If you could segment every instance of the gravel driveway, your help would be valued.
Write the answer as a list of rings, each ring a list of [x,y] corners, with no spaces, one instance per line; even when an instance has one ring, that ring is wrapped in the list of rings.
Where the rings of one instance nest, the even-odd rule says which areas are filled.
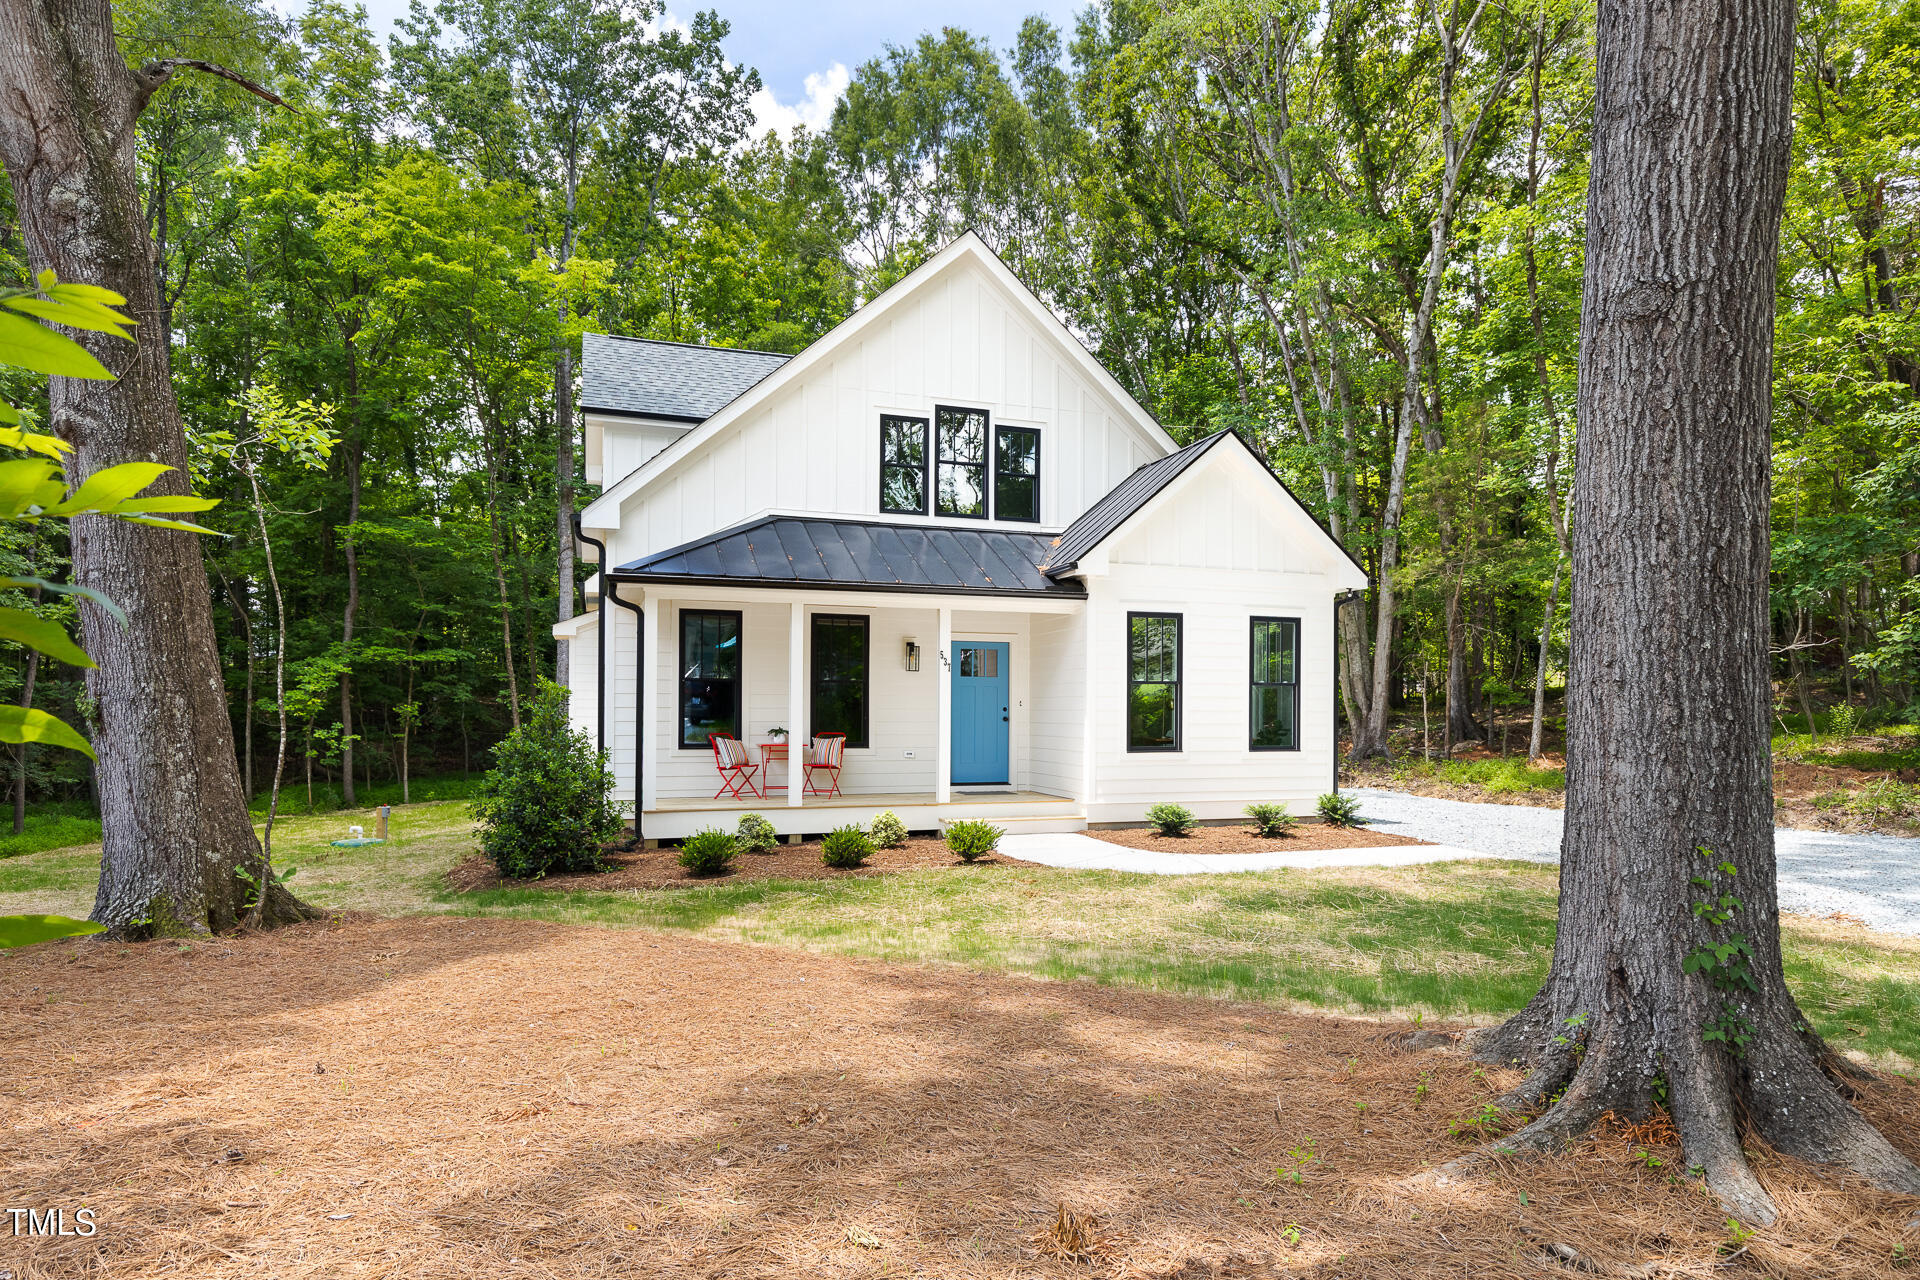
[[[1863,920],[1870,928],[1920,936],[1920,838],[1776,829],[1779,896],[1782,909],[1816,916],[1840,911]],[[1563,815],[1560,809],[1447,800],[1371,788],[1348,788],[1345,793],[1358,797],[1369,826],[1415,838],[1468,847],[1493,855],[1549,862],[1558,861]]]

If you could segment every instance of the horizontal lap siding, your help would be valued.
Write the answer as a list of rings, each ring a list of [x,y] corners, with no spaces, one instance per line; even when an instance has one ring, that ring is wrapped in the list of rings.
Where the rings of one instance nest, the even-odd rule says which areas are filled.
[[[932,790],[937,711],[932,651],[938,616],[931,610],[875,610],[852,605],[805,611],[869,616],[869,748],[848,750],[840,787],[848,793]],[[678,615],[683,610],[708,609],[737,610],[743,614],[742,663],[744,721],[741,736],[758,759],[758,745],[776,725],[789,729],[789,742],[804,741],[809,725],[790,723],[788,696],[789,606],[690,599],[667,601],[661,615],[661,652],[656,656],[660,682],[660,705],[652,721],[648,750],[660,749],[656,761],[657,796],[668,797],[711,795],[719,784],[711,750],[680,750],[677,746],[678,686]],[[923,646],[920,672],[904,671],[904,640],[911,634]],[[624,708],[632,708],[638,698],[630,682],[620,696]],[[804,624],[803,644],[811,644],[810,623]],[[778,804],[786,798],[778,792],[767,803]],[[907,748],[915,749],[915,759],[904,758]],[[808,701],[803,692],[802,709],[805,716]]]
[[[1085,730],[1085,615],[1078,612],[1064,615],[1038,615],[1032,619],[1031,656],[1031,689],[1028,746],[1028,784],[1032,789],[1065,796],[1080,796],[1083,789]]]

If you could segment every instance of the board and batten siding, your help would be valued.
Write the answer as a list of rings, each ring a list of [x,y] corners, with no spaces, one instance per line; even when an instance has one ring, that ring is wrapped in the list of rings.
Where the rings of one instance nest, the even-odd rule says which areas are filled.
[[[1093,675],[1091,681],[1094,794],[1086,810],[1090,822],[1138,822],[1154,801],[1178,801],[1204,819],[1236,817],[1251,802],[1283,802],[1296,814],[1312,813],[1315,798],[1331,789],[1336,745],[1333,739],[1334,681],[1333,600],[1344,564],[1322,541],[1276,515],[1279,506],[1258,489],[1273,482],[1244,466],[1206,466],[1113,539],[1103,573],[1090,575]],[[1181,748],[1178,752],[1132,752],[1127,749],[1126,707],[1129,612],[1176,613],[1182,615]],[[1255,751],[1250,748],[1250,626],[1255,616],[1299,618],[1299,751]]]
[[[1071,362],[1058,333],[1046,333],[982,266],[962,256],[774,392],[769,399],[678,460],[673,468],[624,501],[621,527],[611,533],[615,562],[624,562],[701,537],[768,510],[882,519],[878,507],[879,419],[884,412],[927,417],[942,404],[986,409],[994,422],[1041,428],[1041,528],[1061,529],[1137,467],[1163,454],[1165,448],[1144,433],[1112,395]],[[610,445],[606,457],[626,456]]]

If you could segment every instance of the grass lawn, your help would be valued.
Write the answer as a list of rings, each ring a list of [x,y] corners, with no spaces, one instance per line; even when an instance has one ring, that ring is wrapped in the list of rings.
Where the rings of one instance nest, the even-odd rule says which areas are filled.
[[[1493,1020],[1517,1008],[1536,990],[1549,958],[1555,917],[1555,872],[1530,863],[1486,862],[1165,878],[1020,866],[974,866],[829,881],[763,881],[685,889],[600,892],[512,888],[457,896],[446,889],[442,874],[474,847],[464,803],[445,802],[395,809],[389,844],[336,850],[326,842],[345,836],[350,813],[291,818],[276,827],[277,862],[299,866],[293,887],[319,905],[391,915],[447,913],[679,931],[711,938],[883,959],[932,962],[1351,1013]],[[1904,1070],[1920,1062],[1920,940],[1790,916],[1785,925],[1790,980],[1816,1027],[1838,1044]],[[87,913],[97,870],[98,846],[81,846],[0,860],[0,913]]]

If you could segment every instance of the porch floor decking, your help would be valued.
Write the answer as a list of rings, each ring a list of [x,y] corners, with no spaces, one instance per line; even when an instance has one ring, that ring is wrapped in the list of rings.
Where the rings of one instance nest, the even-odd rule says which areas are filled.
[[[801,809],[880,809],[911,806],[930,806],[938,803],[934,792],[900,793],[852,793],[844,791],[835,797],[803,795]],[[732,797],[659,797],[646,813],[722,810],[749,811],[791,807],[783,790],[763,798],[736,799]],[[949,801],[942,808],[976,804],[1003,806],[1042,803],[1075,805],[1071,798],[1030,791],[980,791],[955,788]]]

